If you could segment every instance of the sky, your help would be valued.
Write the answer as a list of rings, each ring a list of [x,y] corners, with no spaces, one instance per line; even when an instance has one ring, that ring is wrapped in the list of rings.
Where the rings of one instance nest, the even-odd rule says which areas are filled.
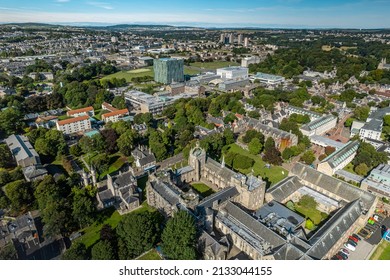
[[[32,22],[51,23],[102,23],[109,24],[138,23],[184,25],[211,27],[248,27],[313,28],[390,28],[390,0],[264,0],[176,0],[171,1],[165,0],[149,0],[145,1],[135,0],[4,0],[0,0],[0,23]]]

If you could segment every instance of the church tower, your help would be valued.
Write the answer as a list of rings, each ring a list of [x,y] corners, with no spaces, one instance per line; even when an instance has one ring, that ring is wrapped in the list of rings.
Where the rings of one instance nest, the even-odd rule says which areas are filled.
[[[199,142],[197,142],[196,147],[191,150],[189,156],[189,164],[193,169],[194,167],[194,181],[200,181],[200,180],[202,176],[202,171],[205,165],[206,161],[206,151],[199,146]]]

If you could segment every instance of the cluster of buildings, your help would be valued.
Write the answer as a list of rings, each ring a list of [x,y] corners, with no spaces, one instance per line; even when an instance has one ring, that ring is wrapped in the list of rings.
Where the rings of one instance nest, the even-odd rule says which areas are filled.
[[[288,177],[272,187],[266,190],[264,181],[252,175],[244,175],[233,171],[224,165],[208,157],[203,149],[198,146],[190,151],[188,165],[173,172],[163,172],[152,175],[147,186],[148,203],[168,217],[180,210],[189,211],[196,219],[201,235],[198,246],[205,259],[221,260],[238,258],[237,253],[246,258],[260,260],[313,260],[328,259],[338,251],[346,236],[354,232],[365,223],[366,219],[374,212],[377,199],[374,195],[299,163],[294,165]],[[297,202],[304,195],[309,195],[315,199],[321,210],[329,214],[330,218],[313,233],[308,233],[303,229],[305,218],[288,208],[285,204],[290,201]],[[203,182],[213,187],[217,192],[205,198],[200,197],[192,191],[184,192],[182,187],[193,182]]]
[[[42,166],[40,158],[38,154],[33,147],[26,136],[13,134],[4,140],[10,150],[12,155],[18,166],[22,167],[22,170],[25,178],[28,182],[43,179],[48,173],[45,167]]]

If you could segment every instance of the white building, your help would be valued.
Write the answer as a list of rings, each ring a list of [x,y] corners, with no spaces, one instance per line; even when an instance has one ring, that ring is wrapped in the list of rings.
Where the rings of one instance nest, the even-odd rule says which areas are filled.
[[[337,150],[326,158],[317,166],[317,170],[321,172],[331,176],[335,174],[335,172],[342,169],[352,161],[356,154],[359,147],[359,141],[352,141],[348,143],[345,146],[338,150]]]
[[[384,164],[382,164],[377,167],[371,171],[370,175],[362,181],[361,186],[362,189],[374,194],[380,197],[385,197],[389,198],[390,196],[390,165]]]
[[[56,125],[57,126],[57,130],[61,131],[65,134],[71,134],[79,132],[83,132],[91,129],[91,123],[88,115],[84,115],[79,117],[58,121]]]
[[[317,135],[321,135],[332,129],[336,127],[337,123],[337,119],[335,116],[331,115],[327,115],[310,122],[310,123],[303,125],[300,129],[300,131],[304,134],[302,135],[310,136]]]
[[[249,67],[250,64],[253,64],[260,63],[260,57],[256,56],[251,56],[253,57],[248,57],[242,58],[241,63],[241,67]]]
[[[251,78],[252,81],[259,80],[260,82],[260,83],[268,85],[273,86],[279,85],[286,81],[284,77],[270,74],[258,72],[258,73]]]
[[[383,121],[381,120],[374,119],[369,122],[365,124],[361,128],[359,132],[359,136],[361,139],[365,139],[367,138],[376,140],[380,140],[382,131]]]
[[[68,111],[67,114],[67,116],[72,117],[89,116],[91,117],[94,116],[94,108],[91,106],[83,108]]]
[[[122,109],[124,110],[119,110],[110,112],[105,114],[102,114],[102,120],[106,123],[110,122],[114,123],[118,121],[122,118],[128,115],[129,113],[128,109]]]
[[[174,96],[154,96],[143,92],[132,90],[124,93],[125,100],[129,102],[134,108],[139,109],[143,114],[148,112],[154,115],[159,114],[168,106],[172,104],[177,100],[183,98],[190,98],[197,97],[199,93],[186,93],[178,94]]]
[[[221,68],[217,69],[217,75],[221,77],[224,80],[233,80],[248,79],[248,68],[244,67],[236,66],[230,66],[232,67]]]

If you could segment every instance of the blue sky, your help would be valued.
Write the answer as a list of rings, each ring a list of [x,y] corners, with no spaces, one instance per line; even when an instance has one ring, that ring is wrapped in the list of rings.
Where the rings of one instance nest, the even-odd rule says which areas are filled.
[[[175,0],[171,1],[161,0],[134,1],[130,0],[71,0],[0,0],[0,22],[34,22],[57,23],[85,22],[118,23],[167,23],[177,25],[185,25],[190,24],[198,26],[233,27],[245,26],[250,27],[287,27],[298,28],[302,27],[325,28],[329,27],[352,28],[390,28],[390,0],[324,0],[320,1],[316,0],[240,0],[219,0],[215,1],[209,0]]]

